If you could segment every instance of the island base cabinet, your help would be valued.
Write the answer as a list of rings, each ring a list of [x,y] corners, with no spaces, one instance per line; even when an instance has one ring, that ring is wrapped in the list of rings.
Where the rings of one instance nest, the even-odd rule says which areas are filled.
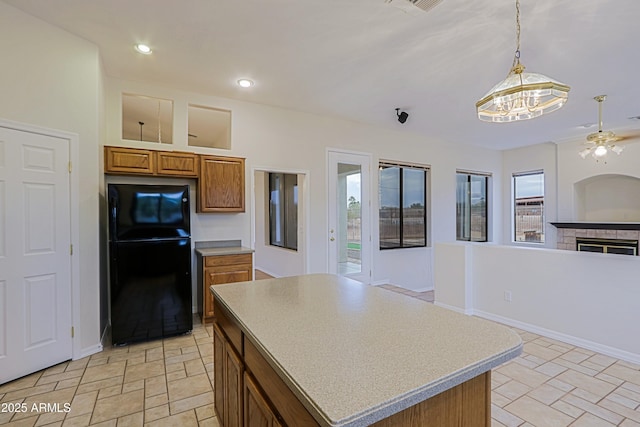
[[[224,368],[225,388],[227,392],[224,403],[225,405],[224,411],[225,415],[225,426],[232,427],[243,427],[243,375],[244,371],[242,362],[231,347],[227,345],[225,348],[225,364]]]
[[[244,383],[244,425],[247,427],[282,427],[276,415],[264,398],[258,387],[251,376],[245,372]]]
[[[319,427],[320,425],[275,371],[225,308],[215,299],[216,318],[214,324],[214,406],[222,427],[244,426],[249,427]],[[491,372],[488,371],[377,422],[373,423],[371,427],[491,427]]]
[[[220,420],[222,420],[225,427],[243,427],[243,390],[244,368],[242,361],[233,348],[226,340],[220,329],[214,324],[214,406]]]
[[[291,427],[303,426],[308,427],[319,427],[319,425],[308,411],[268,363],[266,359],[262,356],[250,340],[243,336],[244,356],[244,360],[247,367],[258,384],[263,386],[265,394],[273,406],[278,412],[278,418],[282,424]]]
[[[373,424],[372,427],[428,426],[449,427],[491,427],[491,373],[488,371],[415,405]]]
[[[224,355],[225,339],[217,324],[213,324],[213,328],[214,336],[213,340],[214,366],[214,407],[218,415],[218,418],[223,421],[225,413],[224,408]]]

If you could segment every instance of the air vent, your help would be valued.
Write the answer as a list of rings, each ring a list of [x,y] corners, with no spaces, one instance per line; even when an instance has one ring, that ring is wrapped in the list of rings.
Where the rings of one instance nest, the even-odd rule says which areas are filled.
[[[395,6],[406,11],[414,7],[418,8],[426,12],[429,11],[443,1],[441,0],[385,0],[387,4],[388,2]]]

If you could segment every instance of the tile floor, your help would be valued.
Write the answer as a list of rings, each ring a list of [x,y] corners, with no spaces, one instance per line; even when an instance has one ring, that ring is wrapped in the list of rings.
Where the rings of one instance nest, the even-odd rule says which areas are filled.
[[[0,424],[14,426],[219,426],[213,407],[212,370],[212,327],[194,322],[194,331],[189,335],[123,347],[109,349],[81,360],[66,362],[0,386]],[[516,330],[525,342],[522,356],[494,370],[492,378],[493,427],[600,426],[640,427],[640,365],[632,364],[521,330]],[[5,403],[25,403],[31,410],[33,403],[59,403],[60,412],[45,408],[40,412],[8,412]],[[389,285],[383,285],[387,289],[427,301],[433,302],[433,292],[418,293]],[[65,404],[70,404],[70,412],[64,412]]]

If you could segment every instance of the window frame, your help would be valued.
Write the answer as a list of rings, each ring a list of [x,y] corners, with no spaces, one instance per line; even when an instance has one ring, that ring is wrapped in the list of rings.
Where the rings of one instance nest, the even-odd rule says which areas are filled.
[[[271,246],[294,251],[298,251],[298,237],[297,233],[298,225],[298,203],[297,196],[298,178],[297,174],[278,172],[267,172],[267,186],[268,216],[267,220],[268,236],[268,244]],[[274,210],[273,195],[274,189],[272,185],[272,177],[279,176],[282,178],[277,190],[279,197],[278,203],[282,206],[281,216],[276,216]],[[280,221],[282,239],[278,240],[274,235],[274,220]],[[295,182],[293,186],[287,188],[287,178],[295,177]],[[294,243],[289,240],[291,228],[295,239]],[[290,224],[291,212],[294,213],[295,224]]]
[[[469,233],[469,237],[460,236],[458,227],[460,214],[458,210],[459,201],[457,187],[456,190],[456,241],[481,242],[489,242],[489,223],[490,189],[490,179],[492,175],[489,173],[468,171],[464,170],[456,170],[456,188],[458,183],[458,176],[466,176],[467,190],[467,197],[465,201],[468,205],[469,211],[468,220],[468,224],[464,224],[468,227]],[[473,177],[478,178],[484,178],[484,192],[485,196],[484,217],[484,236],[480,239],[474,239],[471,231],[473,215],[471,213],[472,206],[471,197],[472,195],[471,190],[472,179]]]
[[[513,227],[512,225],[511,239],[513,243],[520,244],[545,245],[546,240],[545,225],[545,219],[546,215],[544,207],[546,195],[545,174],[543,169],[529,171],[512,173],[512,195],[511,202]],[[517,178],[529,176],[533,176],[534,175],[541,175],[542,179],[542,194],[540,204],[541,208],[540,221],[540,240],[525,240],[517,240],[518,228],[518,222],[517,193],[518,189],[517,184]],[[522,234],[526,231],[522,230]]]
[[[428,247],[429,245],[428,236],[429,238],[428,225],[429,192],[428,188],[430,167],[426,165],[380,160],[378,165],[379,171],[378,194],[379,192],[378,223],[379,231],[382,224],[380,214],[383,207],[380,202],[381,196],[381,186],[380,174],[384,168],[398,168],[398,219],[398,246],[382,246],[382,233],[379,232],[379,239],[378,246],[379,250],[387,250],[417,248]],[[404,193],[405,195],[404,180],[405,176],[404,169],[416,170],[424,172],[423,181],[423,198],[424,202],[422,219],[424,236],[423,240],[424,244],[405,244],[405,240],[404,231],[405,227],[404,206]]]

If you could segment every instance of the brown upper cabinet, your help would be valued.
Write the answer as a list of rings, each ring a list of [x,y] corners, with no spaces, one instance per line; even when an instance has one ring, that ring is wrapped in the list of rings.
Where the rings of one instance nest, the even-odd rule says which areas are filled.
[[[245,180],[244,167],[245,159],[235,157],[200,155],[200,180],[198,188],[197,210],[202,213],[213,212],[245,212]]]
[[[195,153],[157,150],[138,149],[123,147],[105,146],[105,174],[112,174],[198,178],[197,213],[232,212],[245,212],[245,159],[236,157],[205,155],[199,155]]]
[[[105,173],[118,174],[130,174],[153,175],[156,169],[154,152],[150,150],[115,147],[106,146],[105,149]]]
[[[199,156],[193,153],[157,151],[156,153],[157,161],[157,175],[191,177],[198,177],[199,165]]]
[[[199,163],[197,154],[193,153],[167,151],[163,151],[106,146],[105,149],[105,173],[116,174],[127,174],[161,176],[176,176],[197,178]]]

